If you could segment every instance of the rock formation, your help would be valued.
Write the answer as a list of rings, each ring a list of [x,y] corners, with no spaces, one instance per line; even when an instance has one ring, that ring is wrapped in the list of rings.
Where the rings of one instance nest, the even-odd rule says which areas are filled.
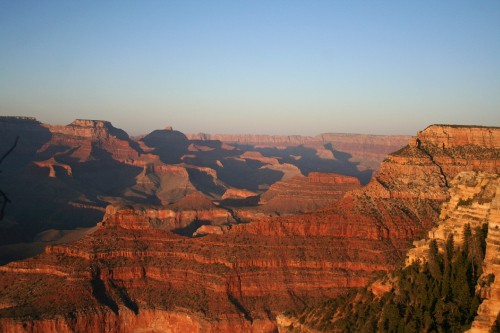
[[[482,280],[485,284],[476,286],[484,299],[479,307],[477,316],[475,318],[469,333],[489,332],[500,314],[500,229],[500,190],[499,179],[497,178],[496,192],[494,198],[491,203],[488,219],[488,235],[486,241],[486,251],[485,255]],[[492,276],[494,280],[491,282]],[[486,202],[480,202],[483,204]]]
[[[375,272],[390,270],[398,264],[413,241],[420,238],[438,222],[441,204],[450,198],[449,185],[460,170],[498,174],[498,161],[500,128],[471,127],[474,136],[492,137],[484,147],[474,140],[465,140],[457,133],[444,139],[440,133],[451,133],[452,126],[431,126],[417,135],[406,147],[391,155],[382,163],[379,171],[366,187],[348,192],[341,200],[318,211],[297,215],[267,218],[247,223],[232,224],[223,221],[232,218],[238,223],[238,212],[214,206],[211,200],[194,191],[175,203],[151,210],[133,206],[111,206],[97,231],[74,243],[48,246],[42,255],[0,267],[0,330],[7,332],[134,331],[219,332],[276,331],[275,316],[286,309],[298,308],[344,293],[350,288],[366,285]],[[240,156],[241,152],[208,150],[198,148],[192,161],[202,161],[209,156],[223,155],[218,160],[223,167],[211,162],[197,165],[214,169],[218,178],[237,183],[236,175],[223,174],[232,170],[252,170],[254,176],[267,176],[269,180],[282,175],[262,172],[262,165],[272,162],[253,153]],[[184,218],[170,220],[169,209],[181,215],[190,209],[194,211],[199,222],[201,210],[221,217],[220,228],[195,225],[198,237],[184,237],[169,230],[187,225]],[[358,186],[354,180],[342,177],[313,173],[308,180],[322,184]],[[162,154],[156,144],[143,140],[145,144]],[[278,164],[290,161],[274,155]],[[262,157],[269,157],[265,151],[259,151]],[[160,133],[158,140],[164,140],[164,133]]]
[[[463,238],[463,231],[466,224],[468,224],[472,230],[485,224],[496,223],[492,218],[492,211],[493,199],[499,186],[498,174],[492,174],[480,172],[478,173],[470,171],[460,173],[450,181],[450,199],[442,205],[438,224],[429,231],[426,238],[414,242],[415,248],[412,248],[407,254],[407,264],[411,264],[414,260],[419,260],[423,262],[428,261],[428,245],[431,240],[436,240],[440,250],[444,249],[445,243],[449,236],[453,235],[454,243],[459,246],[462,246]]]
[[[78,119],[66,126],[48,126],[52,136],[51,140],[40,149],[41,153],[49,149],[53,149],[56,147],[66,147],[68,156],[78,159],[80,161],[88,161],[92,155],[99,154],[101,150],[109,153],[114,160],[122,161],[138,159],[140,153],[134,145],[126,132],[111,125],[109,121],[89,120]]]
[[[263,205],[258,209],[267,212],[276,212],[280,214],[287,213],[295,213],[315,210],[338,201],[348,191],[360,188],[361,186],[357,178],[335,174],[312,172],[307,177],[301,176],[296,176],[290,179],[278,182],[272,185],[268,191],[261,195],[259,204]]]
[[[331,159],[335,158],[335,151],[340,152],[339,156],[346,153],[349,155],[344,157],[359,163],[362,169],[370,169],[377,170],[381,161],[385,158],[386,155],[403,147],[409,140],[411,136],[395,136],[352,134],[324,133],[313,137],[309,136],[291,135],[225,135],[217,134],[213,135],[202,133],[188,135],[189,139],[200,140],[217,140],[231,144],[247,146],[254,146],[260,148],[266,148],[273,147],[283,149],[287,147],[300,146],[305,146],[314,149],[318,157],[324,159]]]
[[[484,300],[479,307],[477,316],[468,332],[474,333],[489,332],[500,313],[500,283],[497,277],[500,276],[500,246],[498,241],[500,233],[500,181],[499,174],[468,172],[459,173],[450,183],[450,199],[442,205],[439,224],[428,232],[428,237],[414,242],[415,247],[408,252],[406,260],[408,265],[416,260],[423,262],[429,261],[429,244],[430,240],[436,240],[440,251],[444,251],[445,243],[449,236],[453,235],[454,245],[463,246],[464,228],[467,224],[473,230],[485,224],[488,226],[488,235],[486,241],[486,251],[482,276],[476,290]],[[486,146],[486,142],[480,141]]]

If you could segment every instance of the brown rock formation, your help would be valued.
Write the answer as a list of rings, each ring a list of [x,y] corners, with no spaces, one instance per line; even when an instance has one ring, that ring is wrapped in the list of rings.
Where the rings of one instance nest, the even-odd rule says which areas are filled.
[[[210,199],[198,192],[193,192],[175,203],[162,208],[146,207],[142,207],[136,204],[136,208],[128,206],[123,207],[111,205],[106,208],[106,215],[102,224],[108,226],[119,226],[125,229],[147,229],[151,228],[163,230],[176,230],[186,228],[195,223],[191,228],[195,228],[188,234],[191,234],[197,227],[196,223],[209,223],[215,225],[227,224],[235,222],[230,213],[226,210],[215,206]]]
[[[189,194],[194,192],[195,188],[190,181],[188,172],[185,167],[177,165],[167,165],[160,163],[158,164],[148,164],[144,165],[142,172],[135,177],[135,184],[124,192],[125,197],[132,199],[135,198],[143,199],[147,202],[155,202],[156,199],[162,204],[167,205],[177,201]]]
[[[49,177],[53,177],[52,178],[56,177],[56,168],[58,167],[65,170],[66,175],[70,176],[72,175],[72,171],[71,166],[61,163],[57,162],[53,157],[45,161],[36,161],[34,162],[38,167],[47,168],[49,169]]]
[[[233,226],[221,234],[216,233],[196,238],[183,237],[163,229],[162,209],[151,211],[135,209],[109,211],[101,228],[86,238],[75,243],[49,246],[44,254],[34,258],[0,267],[0,330],[28,332],[38,331],[107,330],[112,332],[137,330],[208,331],[273,331],[275,315],[285,309],[296,308],[345,292],[349,288],[365,285],[373,272],[390,269],[396,265],[414,240],[430,229],[438,219],[441,203],[449,198],[448,185],[460,163],[455,160],[466,156],[471,163],[464,166],[472,171],[489,171],[497,166],[498,147],[480,147],[468,141],[445,148],[420,134],[413,144],[388,157],[370,184],[364,188],[347,193],[340,201],[320,211],[300,215],[270,218]],[[341,177],[313,174],[310,179],[333,186],[346,181]],[[178,206],[187,207],[200,201],[203,208],[210,200],[188,199]],[[427,128],[424,132],[437,131],[440,126]],[[492,132],[495,137],[500,135],[495,128]],[[56,288],[62,295],[53,293]]]
[[[238,189],[228,189],[224,194],[221,199],[245,199],[251,197],[257,196],[258,194],[254,192],[246,190]]]
[[[124,161],[138,159],[140,154],[137,148],[132,147],[133,143],[125,132],[112,126],[110,122],[106,121],[77,119],[70,124],[65,126],[47,126],[52,134],[52,139],[40,149],[42,153],[52,147],[66,147],[68,155],[81,161],[86,161],[90,159],[92,154],[99,153],[94,150],[103,150],[107,152],[117,161]]]
[[[297,176],[290,179],[278,182],[272,185],[268,191],[261,195],[259,210],[268,212],[289,213],[295,213],[315,210],[327,205],[335,203],[348,191],[360,188],[361,186],[357,178],[335,174],[312,172],[307,177],[301,176]]]
[[[334,155],[333,150],[349,154],[352,161],[360,163],[361,169],[370,169],[377,170],[381,161],[385,158],[386,155],[403,147],[409,140],[411,136],[395,136],[352,134],[346,134],[328,133],[320,134],[314,137],[309,136],[291,135],[225,135],[217,134],[213,135],[202,133],[188,135],[188,138],[196,140],[218,140],[222,142],[239,145],[248,145],[261,148],[266,147],[270,147],[283,148],[295,146],[305,146],[313,148],[316,152],[317,156],[323,159],[334,159]],[[329,149],[324,149],[326,145]]]
[[[407,254],[407,265],[416,260],[427,261],[429,244],[430,240],[436,240],[440,249],[444,251],[445,242],[450,234],[453,234],[454,244],[461,246],[463,241],[463,232],[465,224],[469,224],[472,230],[485,224],[494,223],[491,219],[491,211],[492,201],[496,194],[499,183],[497,174],[479,173],[470,171],[460,173],[450,181],[450,198],[441,206],[440,219],[437,225],[429,231],[426,238],[414,242],[415,248],[412,248]]]
[[[495,195],[491,203],[488,219],[488,235],[486,241],[486,250],[484,262],[482,281],[486,282],[484,286],[478,285],[477,287],[481,292],[484,299],[479,307],[477,316],[475,318],[471,328],[468,332],[473,333],[486,332],[490,332],[500,313],[500,191],[499,180],[497,177],[496,181],[497,185]],[[491,283],[491,277],[494,277],[494,281]]]
[[[153,329],[184,332],[194,326],[197,331],[274,331],[273,314],[295,303],[299,306],[314,297],[333,296],[347,288],[364,284],[367,280],[366,271],[385,267],[378,264],[366,266],[351,265],[339,253],[331,244],[339,240],[334,236],[317,236],[311,244],[308,237],[286,236],[277,238],[259,234],[231,232],[224,235],[210,235],[199,238],[185,238],[152,227],[152,223],[143,223],[144,216],[132,211],[120,211],[104,220],[102,228],[83,240],[72,244],[48,246],[45,255],[0,267],[0,285],[11,285],[15,279],[19,281],[15,288],[0,288],[0,298],[4,308],[0,310],[0,330],[9,332],[16,330],[28,332],[44,329],[48,332],[64,332],[76,329],[102,329],[98,323],[105,321],[110,331]],[[388,250],[383,248],[357,254],[364,260],[381,254]],[[148,323],[141,318],[149,313],[168,319]],[[37,285],[36,291],[20,298],[33,284]],[[54,286],[58,286],[59,296],[53,293]],[[351,268],[349,273],[342,272],[346,265]],[[173,319],[180,315],[185,319],[181,321]],[[33,318],[36,313],[40,314],[39,320]],[[359,251],[349,248],[353,255]],[[40,277],[44,283],[35,283]]]

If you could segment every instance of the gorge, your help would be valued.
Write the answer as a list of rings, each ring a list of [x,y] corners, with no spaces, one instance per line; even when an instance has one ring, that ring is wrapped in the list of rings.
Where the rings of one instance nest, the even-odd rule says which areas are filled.
[[[276,320],[286,310],[299,311],[366,284],[401,265],[413,243],[434,229],[444,215],[453,218],[460,207],[454,201],[456,180],[462,173],[487,174],[495,180],[500,170],[500,127],[433,125],[418,133],[415,138],[387,138],[324,134],[315,138],[289,137],[212,137],[204,135],[188,136],[170,129],[160,130],[136,140],[106,122],[77,120],[68,126],[55,128],[29,120],[4,120],[0,124],[9,131],[34,139],[22,144],[9,172],[18,183],[31,184],[35,176],[41,193],[61,193],[59,201],[50,197],[50,212],[61,211],[59,218],[45,223],[43,229],[62,224],[73,215],[66,211],[68,206],[94,214],[90,222],[100,221],[97,228],[78,241],[48,245],[41,255],[0,266],[0,331],[5,332],[276,332],[286,326]],[[480,312],[481,318],[490,316],[487,309],[498,309],[497,289],[495,284],[489,291],[488,302]],[[22,216],[13,205],[7,219],[20,233],[23,229]],[[373,166],[374,155],[382,163],[365,187],[366,167]],[[491,267],[496,267],[498,256],[490,250],[487,255]],[[36,200],[28,195],[12,196],[13,202]],[[498,185],[491,185],[484,197],[493,198]],[[347,155],[366,160],[360,168]],[[487,249],[495,245],[493,235],[487,239]],[[486,205],[478,197],[469,204]],[[363,145],[374,149],[361,154]],[[386,147],[396,151],[385,157]],[[409,144],[395,147],[403,139]]]

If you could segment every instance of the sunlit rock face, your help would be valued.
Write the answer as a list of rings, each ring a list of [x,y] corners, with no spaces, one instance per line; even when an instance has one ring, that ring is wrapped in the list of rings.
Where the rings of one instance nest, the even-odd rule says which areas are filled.
[[[268,212],[276,212],[280,214],[312,211],[336,202],[341,199],[344,194],[351,190],[358,189],[362,186],[357,178],[330,173],[311,172],[307,177],[302,176],[298,176],[273,184],[268,191],[261,195],[260,200],[261,205],[260,210]]]

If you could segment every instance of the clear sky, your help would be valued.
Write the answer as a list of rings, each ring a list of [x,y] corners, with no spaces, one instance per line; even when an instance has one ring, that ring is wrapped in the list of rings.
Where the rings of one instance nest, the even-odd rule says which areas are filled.
[[[76,118],[105,119],[133,134],[145,133],[169,125],[184,132],[294,134],[312,135],[323,132],[341,132],[387,134],[413,134],[433,123],[472,124],[500,126],[500,0],[360,1],[296,1],[292,0],[172,1],[48,1],[0,0],[0,115],[31,115],[46,123],[65,124]]]

